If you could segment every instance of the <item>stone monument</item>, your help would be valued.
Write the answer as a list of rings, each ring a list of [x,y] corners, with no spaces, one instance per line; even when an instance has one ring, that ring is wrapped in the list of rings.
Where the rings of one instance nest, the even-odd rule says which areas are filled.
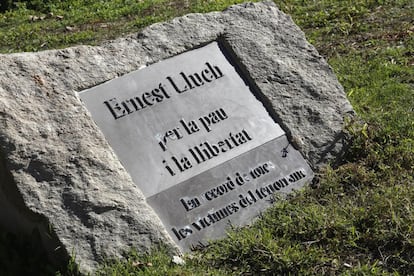
[[[342,129],[344,117],[353,115],[353,110],[329,65],[306,40],[299,28],[271,2],[231,6],[226,11],[203,14],[192,14],[147,27],[139,33],[94,47],[82,46],[44,52],[1,55],[0,96],[0,166],[1,200],[0,224],[11,231],[38,232],[53,261],[59,262],[74,253],[82,271],[93,271],[98,263],[106,258],[117,257],[132,247],[144,252],[161,243],[174,250],[187,251],[198,245],[224,236],[229,225],[244,226],[271,205],[275,195],[284,195],[310,182],[313,177],[313,170],[340,157],[345,145]]]

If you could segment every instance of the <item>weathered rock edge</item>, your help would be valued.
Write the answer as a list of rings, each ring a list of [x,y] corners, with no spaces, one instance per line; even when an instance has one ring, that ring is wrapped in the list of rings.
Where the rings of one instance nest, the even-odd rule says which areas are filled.
[[[330,67],[311,45],[307,43],[303,33],[288,16],[279,11],[272,2],[254,3],[233,6],[224,11],[205,14],[191,14],[146,28],[138,34],[115,40],[96,47],[82,46],[36,53],[20,53],[0,56],[0,150],[3,161],[0,170],[1,189],[0,218],[3,227],[30,232],[36,229],[50,249],[61,245],[59,250],[50,251],[55,258],[75,253],[82,271],[94,271],[99,261],[107,257],[118,257],[131,246],[145,251],[162,242],[174,250],[174,245],[156,215],[146,203],[142,194],[121,164],[77,96],[77,92],[104,82],[150,64],[217,40],[221,42],[256,89],[272,117],[283,127],[292,142],[314,168],[334,160],[339,156],[344,147],[342,131],[344,116],[353,114],[353,110]],[[52,238],[48,233],[48,222],[53,226]]]

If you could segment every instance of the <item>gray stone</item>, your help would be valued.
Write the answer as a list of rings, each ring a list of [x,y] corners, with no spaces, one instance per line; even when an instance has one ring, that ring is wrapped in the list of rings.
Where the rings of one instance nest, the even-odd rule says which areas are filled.
[[[15,231],[38,232],[45,245],[49,248],[50,258],[57,261],[74,253],[82,271],[93,271],[99,261],[107,257],[118,257],[131,246],[144,251],[162,242],[175,251],[176,246],[158,217],[119,160],[78,96],[79,92],[162,60],[215,41],[222,43],[257,94],[274,121],[281,126],[290,141],[301,153],[313,168],[335,161],[342,152],[344,145],[342,128],[344,117],[354,112],[329,65],[306,40],[304,35],[288,16],[279,11],[271,1],[233,6],[224,11],[205,14],[192,14],[150,26],[139,33],[94,47],[85,46],[35,53],[22,53],[0,56],[0,152],[1,156],[0,177],[0,189],[1,225]]]

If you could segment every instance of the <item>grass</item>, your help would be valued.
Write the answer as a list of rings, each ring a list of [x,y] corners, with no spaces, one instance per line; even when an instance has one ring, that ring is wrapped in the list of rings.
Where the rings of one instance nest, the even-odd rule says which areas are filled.
[[[333,168],[329,166],[318,174],[318,182],[285,200],[280,200],[251,227],[231,230],[226,238],[185,258],[186,265],[174,265],[165,250],[161,248],[148,255],[131,252],[125,260],[116,260],[103,264],[97,275],[267,275],[279,274],[402,275],[414,274],[414,179],[414,3],[410,0],[348,0],[344,1],[326,0],[275,0],[276,4],[285,12],[291,14],[296,23],[303,29],[307,37],[327,59],[335,71],[360,119],[347,123],[346,129],[353,137],[352,147],[345,157],[343,165]],[[15,10],[0,14],[0,51],[4,53],[58,48],[79,44],[97,44],[106,39],[114,38],[125,33],[135,32],[146,25],[190,12],[205,12],[222,9],[231,4],[243,1],[144,1],[115,0],[111,1],[88,1],[72,0],[48,6],[49,15],[26,9],[22,4]],[[28,272],[38,271],[42,274],[55,273],[48,264],[38,264],[36,256],[35,243],[34,237],[10,238],[9,233],[1,232],[0,241],[0,267],[12,267],[5,272],[14,272],[13,267],[26,268]],[[76,269],[71,268],[61,273],[76,274]],[[36,20],[30,21],[28,16],[38,16]]]
[[[244,1],[227,1],[223,0],[211,1],[181,1],[177,0],[171,1],[163,0],[147,1],[118,0],[104,1],[72,0],[70,1],[56,1],[56,4],[50,4],[46,9],[50,12],[44,13],[27,9],[25,4],[19,4],[17,9],[0,14],[0,52],[6,53],[28,51],[35,51],[65,47],[77,44],[89,44],[93,45],[103,40],[112,39],[124,34],[138,31],[142,27],[177,16],[192,12],[207,12],[213,10],[222,10],[231,3],[240,3]]]

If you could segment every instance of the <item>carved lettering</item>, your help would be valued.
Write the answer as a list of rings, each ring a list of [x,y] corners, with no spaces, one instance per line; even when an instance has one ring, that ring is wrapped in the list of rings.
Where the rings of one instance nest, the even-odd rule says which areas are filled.
[[[115,120],[119,119],[127,115],[162,102],[171,97],[162,82],[157,87],[149,91],[141,93],[131,98],[122,100],[120,101],[115,98],[112,98],[103,102],[113,116]],[[207,61],[201,71],[188,74],[181,72],[176,77],[168,76],[166,78],[169,83],[176,92],[180,94],[204,85],[220,78],[224,76],[221,70],[218,66],[212,65]],[[205,128],[216,121],[221,120],[227,116],[222,108],[219,113],[213,114],[213,117],[208,117],[209,121],[204,120],[203,122],[206,123]]]
[[[180,201],[183,205],[185,207],[186,211],[189,211],[194,209],[202,205],[201,204],[200,200],[196,197],[192,198],[183,197],[185,198],[181,198]]]
[[[300,171],[295,171],[294,173],[290,174],[290,175],[288,179],[289,182],[296,182],[306,177],[306,175],[304,171],[302,170],[298,170]]]
[[[184,171],[189,169],[193,166],[192,165],[190,161],[187,157],[183,157],[179,159],[174,156],[171,157],[171,158],[174,162],[177,167],[180,171],[180,172],[184,172]]]
[[[196,132],[200,131],[200,129],[195,120],[194,122],[193,120],[187,123],[184,119],[181,119],[180,122],[183,127],[187,133],[188,134],[190,135]]]
[[[221,108],[217,110],[213,112],[212,112],[205,116],[203,116],[200,118],[199,119],[202,124],[207,131],[208,132],[212,131],[211,130],[211,126],[214,124],[216,124],[223,120],[227,119],[228,117],[224,110],[224,109]]]
[[[196,221],[192,223],[192,225],[195,229],[199,231],[207,227],[211,226],[211,225],[220,221],[233,214],[234,213],[238,212],[239,208],[239,207],[236,202],[234,202],[216,211],[209,212],[206,216],[200,218]]]
[[[250,170],[250,174],[254,180],[255,179],[258,178],[270,172],[270,170],[274,168],[274,167],[273,163],[269,161],[255,168]]]
[[[230,132],[228,135],[228,137],[220,141],[215,144],[208,141],[199,144],[199,145],[189,149],[191,155],[198,164],[202,163],[211,159],[233,148],[252,140],[251,136],[247,132],[245,129],[240,132],[234,134]]]
[[[122,106],[118,103],[116,98],[113,98],[106,101],[104,101],[104,103],[110,111],[111,113],[114,117],[116,119],[120,118],[128,114],[127,113],[127,112],[123,106]]]
[[[252,190],[248,190],[246,193],[238,195],[238,200],[218,209],[207,212],[207,214],[199,217],[189,225],[177,229],[173,228],[171,229],[179,241],[180,240],[184,239],[196,231],[201,231],[214,225],[214,224],[224,220],[240,210],[250,207],[260,200],[264,200],[283,188],[287,187],[292,182],[298,181],[306,176],[306,172],[302,167],[286,176],[278,179],[267,185]],[[201,201],[199,197],[186,198],[188,197],[179,198],[187,212],[201,206],[203,200],[211,201],[235,190],[237,190],[237,186],[234,184],[242,185],[251,180],[249,175],[255,179],[262,176],[275,168],[274,164],[270,161],[258,165],[249,171],[249,174],[237,172],[235,173],[235,177],[227,176],[224,182],[206,191],[201,196]]]
[[[116,98],[114,98],[104,101],[104,103],[110,112],[113,116],[115,120],[137,111],[141,110],[147,107],[161,102],[166,99],[170,98],[170,96],[165,89],[162,83],[159,83],[158,87],[153,89],[149,92],[145,92],[138,96],[133,97],[119,102]]]
[[[157,137],[159,140],[159,145],[163,151],[166,151],[167,147],[167,142],[169,141],[182,139],[183,137],[182,133],[180,132],[179,127],[174,128],[174,129],[166,131],[166,133],[160,137],[161,136],[157,136]]]
[[[235,185],[232,180],[230,176],[229,175],[226,179],[226,182],[205,192],[203,195],[203,197],[210,201],[227,193],[231,191],[235,188]]]
[[[174,89],[179,94],[189,91],[223,77],[223,73],[218,66],[213,66],[207,61],[205,64],[207,68],[202,69],[200,73],[197,72],[188,74],[184,72],[180,72],[178,76],[173,78],[172,76],[167,76],[166,78]]]
[[[190,226],[186,226],[186,227],[178,229],[178,230],[175,228],[174,227],[171,229],[172,231],[175,235],[179,241],[185,238],[193,233],[193,231]]]

